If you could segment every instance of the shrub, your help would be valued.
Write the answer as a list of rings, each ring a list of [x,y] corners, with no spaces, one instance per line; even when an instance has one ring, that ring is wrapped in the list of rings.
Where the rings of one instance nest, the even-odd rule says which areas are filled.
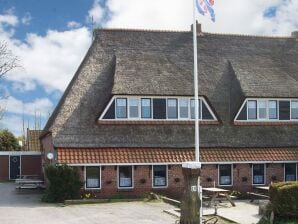
[[[272,204],[272,208],[276,216],[291,218],[290,217],[294,218],[298,218],[298,182],[287,182],[285,183],[276,183],[271,185],[269,192],[270,200]]]
[[[83,185],[83,181],[80,181],[80,176],[78,172],[77,168],[67,166],[67,165],[58,166],[52,165],[48,165],[45,169],[46,178],[48,179],[48,186],[42,200],[46,202],[64,202],[64,200],[69,199],[75,199],[80,197],[80,190]]]

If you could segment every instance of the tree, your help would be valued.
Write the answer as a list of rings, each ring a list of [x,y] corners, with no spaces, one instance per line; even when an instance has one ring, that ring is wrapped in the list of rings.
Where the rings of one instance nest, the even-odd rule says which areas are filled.
[[[0,151],[16,151],[20,150],[20,146],[19,145],[16,137],[10,131],[6,130],[0,130]]]
[[[6,42],[0,40],[0,80],[9,72],[18,67],[19,67],[19,62],[18,57],[14,55],[10,49],[8,47]],[[0,120],[2,119],[5,108],[4,109],[3,105],[0,105]],[[0,99],[4,97],[5,97],[2,93],[0,96]]]

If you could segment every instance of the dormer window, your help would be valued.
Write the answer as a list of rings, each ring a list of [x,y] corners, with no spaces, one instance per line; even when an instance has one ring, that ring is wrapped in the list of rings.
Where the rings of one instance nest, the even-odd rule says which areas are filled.
[[[195,118],[195,100],[190,97],[154,97],[132,96],[114,96],[111,100],[102,114],[99,119],[108,120],[153,120],[191,120]],[[204,120],[215,121],[217,120],[214,114],[207,103],[204,98],[200,97],[198,104],[199,119]]]
[[[235,118],[236,121],[294,121],[298,121],[298,100],[288,99],[246,99]]]

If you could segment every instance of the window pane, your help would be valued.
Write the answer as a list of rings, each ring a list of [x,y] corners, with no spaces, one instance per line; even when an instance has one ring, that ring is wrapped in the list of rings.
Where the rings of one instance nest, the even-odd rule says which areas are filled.
[[[103,118],[104,119],[115,119],[115,100],[114,100],[107,111]]]
[[[129,99],[129,117],[132,118],[138,118],[139,116],[139,99]]]
[[[290,101],[285,101],[281,100],[283,101],[279,101],[279,120],[290,120]]]
[[[166,119],[166,99],[160,99],[154,98],[153,101],[153,119]]]
[[[119,166],[119,187],[132,187],[132,166]]]
[[[98,167],[86,167],[86,188],[99,188],[100,186],[100,168]]]
[[[228,164],[226,165],[219,165],[219,177],[220,185],[231,185],[232,183],[232,176],[231,171],[232,165]]]
[[[127,100],[124,98],[117,98],[116,101],[116,117],[119,118],[127,118]]]
[[[291,119],[298,119],[298,101],[292,101],[291,104]]]
[[[277,101],[269,101],[269,119],[277,119]]]
[[[297,174],[296,173],[296,163],[286,163],[285,166],[285,181],[296,181]]]
[[[259,118],[260,119],[266,119],[267,117],[267,102],[263,100],[259,100],[258,102]]]
[[[214,119],[205,103],[205,102],[202,101],[201,105],[202,107],[202,117],[203,121],[204,119],[208,120],[212,120]]]
[[[190,117],[188,115],[188,106],[189,108],[188,103],[188,99],[180,99],[179,102],[180,118],[186,118]]]
[[[177,99],[168,99],[168,105],[167,110],[168,118],[177,118],[178,116],[177,103]]]
[[[190,102],[191,106],[191,119],[195,119],[195,100],[193,99],[192,98]],[[200,115],[200,99],[198,102],[199,120],[201,116]]]
[[[242,109],[237,118],[237,120],[247,120],[247,103],[245,103]]]
[[[141,99],[141,112],[142,118],[151,118],[151,99]]]
[[[257,119],[257,102],[255,101],[248,101],[247,107],[248,105],[248,119]]]
[[[264,178],[264,164],[254,164],[253,167],[253,184],[263,184],[265,183]]]
[[[155,165],[157,166],[153,166],[153,179],[154,177],[153,182],[154,186],[158,187],[159,186],[167,186],[167,169],[166,165]]]

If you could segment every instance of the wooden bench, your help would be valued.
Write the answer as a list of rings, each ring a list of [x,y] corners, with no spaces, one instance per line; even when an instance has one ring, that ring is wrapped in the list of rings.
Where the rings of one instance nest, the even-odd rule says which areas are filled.
[[[262,194],[253,192],[247,192],[247,194],[251,196],[251,198],[250,202],[252,202],[257,198],[253,198],[255,197],[265,199],[269,199],[269,196],[267,195]]]
[[[230,195],[228,196],[232,199],[237,199],[237,197],[232,195]],[[221,193],[220,192],[219,196],[224,197],[226,197],[226,195]]]

